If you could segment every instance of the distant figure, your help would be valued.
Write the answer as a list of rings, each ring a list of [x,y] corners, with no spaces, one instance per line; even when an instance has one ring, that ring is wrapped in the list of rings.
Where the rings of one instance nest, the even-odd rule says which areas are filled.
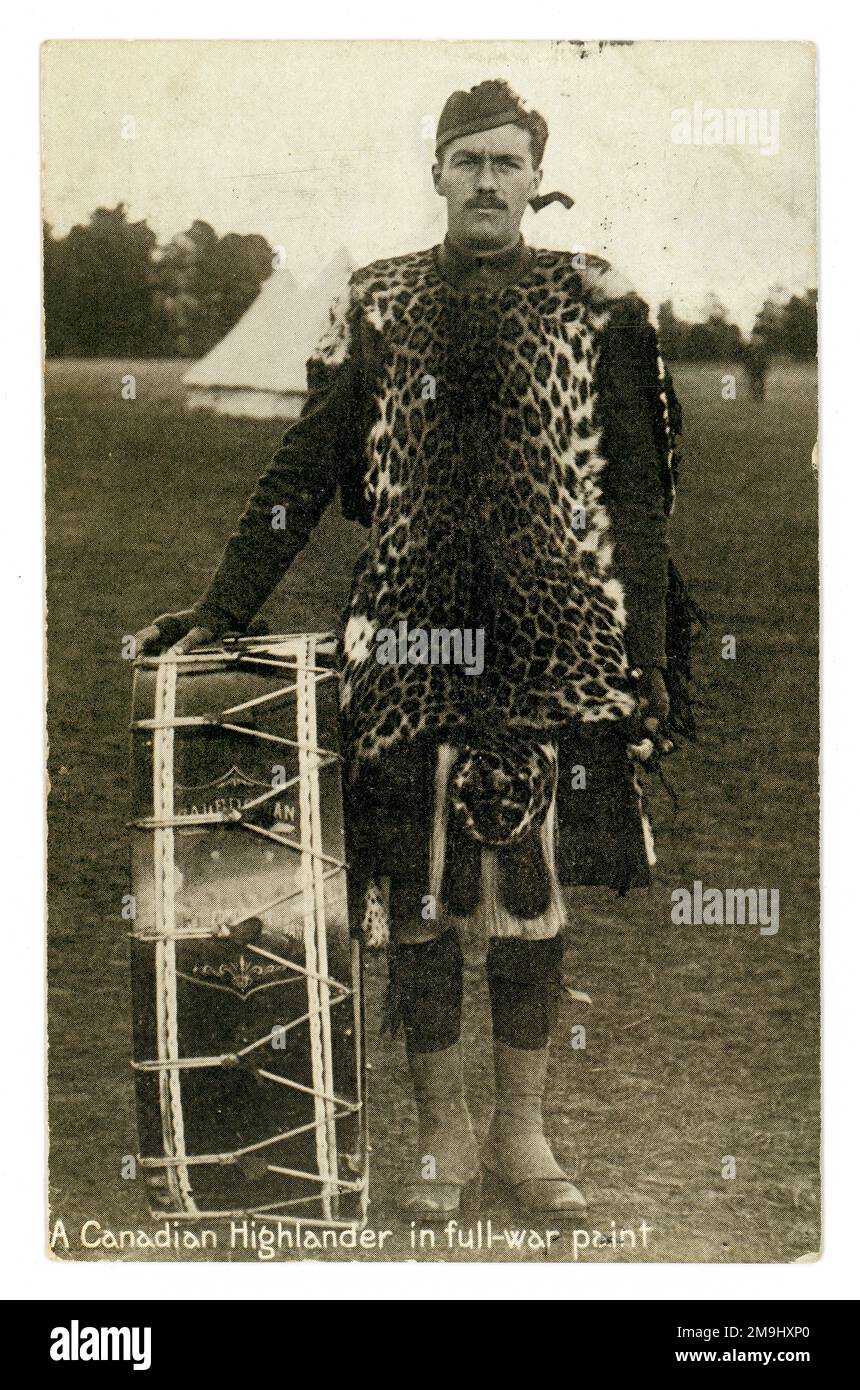
[[[758,402],[763,402],[765,397],[767,377],[770,367],[770,358],[768,350],[763,340],[753,335],[749,346],[744,350],[743,363],[748,379],[751,394],[753,399]]]

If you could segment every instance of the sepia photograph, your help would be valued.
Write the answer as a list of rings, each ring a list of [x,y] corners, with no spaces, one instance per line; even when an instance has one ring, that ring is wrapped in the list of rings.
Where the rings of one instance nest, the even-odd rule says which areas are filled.
[[[818,273],[816,46],[801,41],[489,39],[52,40],[41,46],[47,738],[48,1251],[53,1261],[735,1265],[814,1263],[820,1256]]]

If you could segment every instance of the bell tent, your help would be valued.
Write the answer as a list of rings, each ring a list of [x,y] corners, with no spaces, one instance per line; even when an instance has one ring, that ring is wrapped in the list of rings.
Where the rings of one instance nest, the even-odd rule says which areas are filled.
[[[327,325],[330,305],[346,284],[354,264],[348,252],[342,247],[308,286],[298,288],[288,270],[273,271],[242,318],[210,352],[192,366],[183,376],[188,409],[208,408],[227,415],[291,420],[297,418],[307,393],[306,362]]]

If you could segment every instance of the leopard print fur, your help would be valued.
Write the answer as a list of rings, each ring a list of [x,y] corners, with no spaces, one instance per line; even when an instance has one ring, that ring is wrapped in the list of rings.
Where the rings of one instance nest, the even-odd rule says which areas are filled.
[[[355,761],[375,758],[390,746],[426,731],[462,744],[486,744],[495,728],[538,737],[572,719],[617,721],[635,710],[625,655],[625,598],[613,565],[612,525],[601,494],[601,457],[595,372],[610,301],[631,292],[604,263],[594,260],[582,271],[561,251],[535,251],[530,272],[518,283],[495,293],[457,291],[439,276],[431,250],[369,265],[354,275],[315,354],[318,367],[335,367],[346,356],[357,321],[380,337],[379,366],[366,449],[365,497],[372,520],[369,547],[356,569],[345,628],[341,696],[348,746]],[[485,670],[479,678],[454,665],[379,664],[375,649],[376,633],[405,619],[411,627],[485,630]]]
[[[493,748],[466,748],[457,752],[450,775],[449,800],[455,815],[459,816],[468,834],[486,848],[512,845],[542,825],[554,794],[556,773],[556,755],[553,746],[542,747],[534,743],[523,746],[522,741],[497,738]]]

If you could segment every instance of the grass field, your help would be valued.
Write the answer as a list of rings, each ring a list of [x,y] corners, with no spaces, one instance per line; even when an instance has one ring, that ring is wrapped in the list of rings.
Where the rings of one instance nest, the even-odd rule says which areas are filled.
[[[819,1249],[817,757],[817,481],[809,461],[816,433],[816,384],[812,369],[777,368],[764,405],[720,398],[721,368],[679,368],[675,382],[686,412],[685,469],[673,533],[676,558],[711,623],[698,648],[699,741],[673,757],[666,770],[681,800],[677,815],[659,787],[652,796],[659,860],[655,886],[624,901],[582,889],[571,895],[567,978],[594,1001],[562,1008],[553,1054],[547,1123],[557,1152],[590,1197],[589,1228],[604,1232],[646,1221],[653,1229],[647,1250],[590,1249],[584,1260],[789,1261]],[[121,1159],[136,1150],[131,1076],[127,943],[119,906],[128,886],[125,773],[131,673],[120,642],[157,612],[187,606],[202,590],[255,478],[278,442],[280,426],[183,413],[179,363],[136,363],[137,400],[120,399],[121,362],[51,362],[47,382],[47,547],[50,657],[49,972],[51,1173],[52,1218],[64,1220],[77,1258],[75,1232],[87,1217],[117,1229],[149,1225],[142,1183],[121,1180]],[[384,962],[369,962],[373,1226],[394,1226],[398,1158],[414,1127],[401,1042],[379,1037]],[[265,612],[273,631],[323,629],[335,620],[363,534],[331,512]],[[764,937],[753,928],[670,926],[670,892],[697,879],[707,886],[779,888],[780,932]],[[491,1081],[487,997],[480,969],[467,970],[469,1085],[479,1126],[488,1121]],[[586,1024],[586,1050],[569,1047],[570,1028]],[[723,634],[737,637],[737,659],[721,659]],[[503,1208],[491,1203],[482,1213],[512,1226]],[[726,1156],[735,1158],[736,1177],[721,1176]]]

